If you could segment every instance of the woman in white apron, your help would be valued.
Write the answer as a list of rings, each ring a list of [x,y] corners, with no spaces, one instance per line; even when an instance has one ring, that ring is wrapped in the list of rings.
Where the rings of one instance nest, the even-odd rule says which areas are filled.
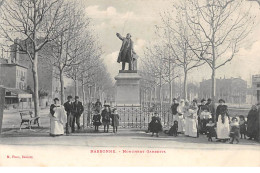
[[[57,98],[54,99],[54,104],[51,105],[50,110],[50,115],[49,113],[50,121],[50,135],[53,136],[59,136],[64,134],[64,127],[67,122],[67,119],[65,110],[63,106],[59,104],[59,99]]]
[[[230,137],[229,138],[230,128],[230,118],[228,112],[228,108],[226,104],[225,106],[225,101],[222,99],[220,99],[219,102],[220,105],[217,107],[216,112],[217,131],[217,137],[218,141],[226,142]]]
[[[187,136],[194,137],[198,137],[197,134],[198,130],[197,126],[198,128],[197,113],[198,109],[197,102],[196,100],[193,100],[192,105],[191,104],[188,110],[189,116],[185,118],[186,122],[185,127],[185,133]]]
[[[179,101],[181,102],[180,103],[178,107],[177,106],[178,117],[177,115],[178,127],[178,133],[184,133],[185,129],[184,115],[185,111],[185,103],[183,99]]]

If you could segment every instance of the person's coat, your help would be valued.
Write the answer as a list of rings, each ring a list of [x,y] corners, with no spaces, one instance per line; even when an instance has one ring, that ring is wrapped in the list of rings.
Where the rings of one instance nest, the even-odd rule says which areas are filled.
[[[225,116],[229,117],[227,118],[230,119],[228,111],[228,109],[227,105],[219,105],[216,110],[216,121],[218,121],[218,119],[219,115],[223,116],[220,118],[222,119],[222,123],[224,123],[224,116]]]
[[[122,45],[120,49],[119,55],[117,61],[118,63],[123,62],[131,63],[133,60],[133,52],[134,54],[133,47],[133,41],[130,39],[126,39],[128,38],[123,37],[119,34],[117,34],[117,36],[121,41],[122,39]]]
[[[257,118],[258,114],[258,111],[256,110],[251,109],[248,114],[247,119],[247,132],[249,137],[256,135],[254,134],[257,133],[258,127],[259,126],[258,123],[259,123]]]
[[[83,113],[84,109],[82,102],[78,101],[77,103],[75,102],[73,102],[73,113],[75,116],[79,116]]]
[[[65,104],[64,102],[64,107],[67,114],[68,115],[73,113],[73,102],[69,103],[68,100]]]
[[[119,126],[119,115],[114,113],[111,114],[112,122],[112,126],[115,127]]]

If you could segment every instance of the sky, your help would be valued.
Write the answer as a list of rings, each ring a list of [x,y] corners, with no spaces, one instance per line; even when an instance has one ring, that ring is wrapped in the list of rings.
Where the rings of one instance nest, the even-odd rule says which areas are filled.
[[[135,51],[136,51],[140,58],[143,58],[143,51],[146,46],[155,39],[155,25],[161,25],[160,13],[171,7],[173,1],[169,0],[87,0],[83,2],[86,4],[86,14],[91,18],[91,22],[102,46],[104,54],[103,53],[102,57],[113,79],[118,73],[118,71],[122,65],[116,62],[121,45],[121,41],[116,36],[117,32],[124,36],[128,33],[131,33],[134,44]],[[229,78],[232,77],[240,77],[250,82],[251,74],[260,74],[260,25],[258,24],[247,39],[243,47],[241,47],[239,51],[232,61],[218,70],[216,75],[218,78],[223,77]],[[209,79],[211,75],[209,67],[205,66],[193,70],[189,76],[192,82],[199,82],[204,79]],[[255,2],[250,2],[254,7],[255,12],[258,16],[260,13],[260,9]]]

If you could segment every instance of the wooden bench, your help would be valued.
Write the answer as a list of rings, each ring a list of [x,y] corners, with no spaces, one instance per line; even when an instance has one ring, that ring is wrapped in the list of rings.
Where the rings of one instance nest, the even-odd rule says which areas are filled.
[[[31,111],[20,111],[21,122],[20,127],[20,131],[21,129],[21,127],[23,123],[27,123],[28,126],[26,127],[29,127],[30,131],[31,129],[32,123],[34,120],[34,124],[36,124],[37,122],[39,128],[39,118],[41,117],[35,117],[33,116],[33,112]]]

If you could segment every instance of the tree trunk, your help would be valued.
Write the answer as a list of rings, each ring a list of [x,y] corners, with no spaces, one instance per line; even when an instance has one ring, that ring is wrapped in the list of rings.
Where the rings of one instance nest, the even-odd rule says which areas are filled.
[[[75,96],[78,96],[78,80],[76,79],[74,80],[75,86]]]
[[[96,100],[96,82],[94,85],[94,90],[93,99]]]
[[[88,89],[89,99],[89,103],[93,101],[91,99],[92,97],[91,90],[91,86],[89,86]]]
[[[82,103],[84,107],[84,110],[86,109],[85,102],[85,96],[84,83],[84,79],[82,79],[82,92],[83,98],[82,99]],[[85,129],[86,119],[86,115],[85,110],[83,113],[83,129]]]
[[[155,85],[154,90],[154,102],[155,106],[157,102],[157,88],[156,90],[157,87]]]
[[[215,69],[212,69],[212,74],[211,78],[212,82],[211,89],[211,97],[213,101],[215,101],[216,89],[216,84],[215,73]]]
[[[183,97],[185,101],[187,98],[187,72],[188,71],[184,70],[184,75],[183,88]]]
[[[169,95],[170,93],[169,103],[171,106],[172,102],[172,98],[173,100],[172,95],[172,81],[170,81],[169,84],[169,93],[170,91]]]
[[[150,97],[149,101],[150,99],[148,107],[150,107],[152,102],[152,87],[150,90]]]
[[[35,56],[33,61],[32,64],[33,82],[34,80],[34,91],[33,95],[34,99],[34,103],[35,117],[38,117],[39,115],[39,95],[38,90],[39,92],[38,85],[38,66],[37,68],[38,60],[38,54],[39,53],[35,52]]]
[[[64,102],[64,83],[63,72],[64,71],[60,70],[60,78],[61,92],[61,103],[63,106]]]
[[[160,117],[162,114],[162,107],[163,103],[162,92],[162,78],[160,75],[160,84],[159,93],[160,107]]]

